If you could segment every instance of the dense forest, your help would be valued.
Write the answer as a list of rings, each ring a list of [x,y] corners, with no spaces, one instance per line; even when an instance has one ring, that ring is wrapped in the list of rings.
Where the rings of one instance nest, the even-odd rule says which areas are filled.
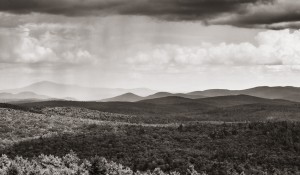
[[[1,104],[0,113],[0,155],[3,155],[0,164],[1,174],[35,174],[29,172],[28,167],[38,174],[58,172],[57,174],[93,174],[90,167],[98,165],[101,157],[105,157],[107,160],[122,164],[127,171],[118,170],[119,174],[140,174],[144,171],[148,174],[192,174],[224,175],[231,174],[299,174],[300,162],[300,125],[298,114],[299,105],[289,105],[277,107],[272,104],[252,104],[224,107],[215,107],[209,110],[193,110],[197,108],[190,105],[190,112],[177,113],[173,112],[163,115],[167,111],[177,107],[169,104],[158,108],[149,108],[144,115],[128,112],[126,105],[115,110],[111,104],[92,102],[87,103],[81,102],[44,102],[46,103],[14,105]],[[65,155],[71,155],[77,160],[76,171],[70,170],[68,166],[63,163]],[[148,105],[144,104],[132,105],[130,110],[141,112]],[[50,161],[50,167],[41,161],[41,156]],[[151,115],[147,112],[156,110],[156,114]],[[184,107],[180,108],[176,111],[182,111]],[[102,174],[108,170],[97,173]],[[188,104],[179,104],[183,106]]]
[[[278,100],[277,101],[269,100],[265,101],[260,99],[253,102],[252,96],[250,99],[243,99],[245,97],[241,95],[242,99],[227,100],[224,102],[219,99],[212,99],[209,101],[205,101],[188,103],[179,101],[175,98],[167,99],[152,99],[151,103],[137,102],[133,103],[129,102],[88,102],[66,101],[50,101],[34,103],[26,103],[18,105],[22,108],[33,111],[37,113],[42,113],[46,114],[49,112],[58,114],[63,112],[64,114],[70,108],[84,108],[90,110],[90,113],[94,113],[97,111],[104,113],[104,112],[118,115],[134,116],[136,117],[127,118],[126,120],[114,117],[106,120],[117,121],[124,121],[132,123],[147,123],[155,124],[200,121],[224,121],[228,122],[247,121],[287,121],[285,120],[294,121],[300,121],[300,103]],[[79,114],[77,110],[70,112],[75,116]]]
[[[266,172],[270,173],[279,172],[289,172],[289,174],[296,174],[300,165],[300,124],[284,122],[274,123],[268,123],[222,124],[221,125],[207,124],[180,125],[179,127],[155,127],[133,126],[112,126],[86,125],[81,128],[81,132],[76,134],[69,133],[49,137],[23,141],[8,148],[2,150],[0,153],[5,154],[11,157],[20,156],[31,158],[37,157],[41,154],[52,154],[56,156],[63,156],[71,150],[74,150],[80,158],[90,159],[96,155],[102,156],[108,159],[125,165],[129,167],[134,171],[142,171],[153,170],[157,167],[166,172],[175,171],[184,173],[189,166],[193,164],[198,172],[205,172],[209,174],[225,174],[229,171],[241,173],[242,172],[253,173]]]
[[[69,151],[71,152],[61,157],[50,155],[45,155],[43,154],[33,159],[25,159],[22,157],[17,157],[13,159],[8,158],[5,154],[0,157],[0,174],[3,175],[52,175],[57,174],[62,175],[103,175],[107,174],[130,175],[179,175],[181,174],[175,171],[167,173],[163,172],[161,169],[157,168],[152,171],[143,172],[137,171],[133,171],[128,167],[122,165],[112,161],[107,161],[105,158],[97,156],[93,157],[90,161],[85,159],[80,159],[73,151]],[[206,173],[199,173],[195,170],[193,165],[190,165],[185,174],[198,175],[206,175]]]

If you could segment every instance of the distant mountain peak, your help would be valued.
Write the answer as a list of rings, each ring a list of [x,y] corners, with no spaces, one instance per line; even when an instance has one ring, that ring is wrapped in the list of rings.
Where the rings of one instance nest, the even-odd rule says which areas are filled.
[[[152,96],[161,96],[164,95],[162,96],[169,95],[174,95],[172,93],[166,92],[158,92],[151,95]]]
[[[38,95],[36,93],[29,91],[25,91],[17,93],[17,95]]]
[[[139,96],[133,93],[129,92],[121,95],[119,96]]]
[[[40,82],[36,82],[29,85],[29,86],[33,85],[37,85],[50,84],[59,84],[54,82],[48,81],[38,81]]]
[[[25,87],[33,87],[38,86],[36,87],[41,86],[76,86],[78,85],[73,85],[60,83],[49,81],[38,81],[40,82],[36,82],[31,84]]]
[[[130,92],[126,93],[112,98],[109,98],[101,100],[101,101],[106,102],[118,101],[127,102],[133,102],[138,101],[143,99],[143,97],[142,97]]]
[[[51,97],[34,93],[35,92],[25,91],[24,92],[12,93],[0,93],[0,101],[3,102],[7,102],[28,100],[30,99],[33,100],[33,99],[37,101],[42,100],[46,100],[51,98]]]

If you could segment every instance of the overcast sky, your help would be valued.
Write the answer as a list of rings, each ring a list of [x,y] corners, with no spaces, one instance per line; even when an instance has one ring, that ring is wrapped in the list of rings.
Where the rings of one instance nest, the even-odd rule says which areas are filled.
[[[131,88],[146,87],[158,90],[183,92],[213,88],[219,88],[240,89],[263,85],[274,86],[300,86],[300,1],[294,0],[125,0],[0,0],[0,89],[19,87],[43,80],[86,86]]]

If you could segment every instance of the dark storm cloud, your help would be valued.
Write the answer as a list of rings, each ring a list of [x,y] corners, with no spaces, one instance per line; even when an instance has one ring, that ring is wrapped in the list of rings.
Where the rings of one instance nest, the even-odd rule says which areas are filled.
[[[86,1],[78,0],[24,0],[0,0],[0,10],[9,12],[14,13],[25,14],[33,12],[53,14],[72,16],[76,16],[91,15],[98,11],[99,12],[111,9],[123,4],[123,2],[119,0],[113,0],[109,1],[99,0],[100,1],[92,0],[84,0]]]
[[[289,29],[293,29],[297,30],[300,29],[300,22],[298,21],[294,21],[296,22],[286,22],[273,24],[267,25],[266,24],[264,28],[266,28],[274,30],[280,30],[288,28]]]
[[[254,4],[270,2],[270,0],[150,0],[146,1],[141,1],[144,3],[136,3],[132,6],[128,8],[121,9],[120,13],[125,14],[143,15],[152,16],[169,20],[205,20],[215,16],[221,15],[223,13],[241,13],[245,12],[247,5]]]
[[[2,11],[19,14],[27,14],[33,12],[51,14],[70,16],[90,16],[119,14],[122,15],[136,15],[147,16],[159,19],[176,21],[195,20],[202,21],[207,24],[227,24],[236,26],[249,27],[264,26],[268,29],[268,25],[277,23],[299,21],[300,19],[300,15],[293,4],[300,5],[296,1],[288,0],[50,0],[0,0],[0,11]],[[261,7],[271,7],[269,8],[261,9]],[[223,19],[224,15],[228,18]]]
[[[160,16],[164,16],[180,20],[183,19],[202,19],[208,16],[217,15],[224,12],[232,12],[234,13],[239,12],[245,8],[245,5],[268,2],[272,0],[51,0],[53,1],[45,0],[0,0],[0,10],[15,13],[27,13],[34,12],[69,15],[71,16],[76,15],[94,15],[98,13],[112,13],[134,15]]]
[[[285,11],[278,12],[279,8],[275,8],[267,11],[259,11],[248,14],[247,13],[242,15],[233,17],[218,23],[219,24],[227,24],[236,26],[247,27],[258,27],[260,26],[264,28],[274,29],[278,29],[279,30],[284,28],[288,28],[299,29],[300,27],[299,23],[300,21],[300,13],[297,11],[293,10],[289,10],[289,8],[284,9]]]

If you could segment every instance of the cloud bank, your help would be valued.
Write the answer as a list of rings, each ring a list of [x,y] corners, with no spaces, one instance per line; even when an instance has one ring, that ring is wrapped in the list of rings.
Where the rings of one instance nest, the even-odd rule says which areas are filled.
[[[84,23],[65,20],[67,22],[48,23],[44,22],[36,23],[26,22],[15,27],[0,27],[0,73],[1,87],[15,87],[43,80],[90,86],[126,87],[139,87],[144,86],[155,89],[174,90],[194,90],[206,88],[245,88],[260,85],[297,85],[300,69],[300,30],[273,30],[241,29],[228,26],[205,26],[193,23],[172,22],[158,23],[152,20],[146,21],[144,17],[135,18],[122,16],[102,18],[98,21],[91,21],[91,23]],[[250,38],[255,38],[253,42],[249,37],[249,31],[253,31]],[[232,36],[240,39],[235,41]],[[248,37],[240,40],[244,35]],[[211,35],[207,39],[207,34]],[[230,37],[231,41],[225,37]]]
[[[1,62],[8,63],[26,63],[30,64],[34,63],[65,64],[74,64],[93,63],[97,61],[95,57],[87,49],[87,43],[82,42],[82,37],[85,37],[81,35],[74,36],[73,33],[83,32],[84,29],[73,26],[54,24],[25,24],[13,29],[9,28],[0,28],[0,58]]]
[[[167,69],[171,67],[180,69],[184,67],[197,69],[202,66],[208,66],[212,67],[220,65],[231,66],[293,66],[300,65],[300,30],[291,32],[290,30],[286,29],[285,30],[275,31],[271,30],[259,33],[256,37],[256,44],[246,42],[237,44],[224,43],[218,44],[203,43],[200,46],[188,47],[176,45],[160,45],[147,51],[142,51],[127,59],[128,62],[138,68],[151,69],[155,68],[158,69]]]
[[[245,13],[234,13],[228,14],[214,18],[210,22],[214,24],[224,24],[237,26],[248,27],[257,27],[262,28],[277,29],[292,28],[299,29],[300,13],[299,14],[300,6],[300,1],[290,0],[275,0],[270,3],[265,3],[258,5],[249,5]]]
[[[0,11],[18,14],[41,13],[70,16],[97,16],[101,15],[105,16],[110,15],[132,15],[147,16],[161,20],[182,21],[201,21],[205,24],[222,24],[246,27],[257,27],[275,29],[279,29],[291,27],[298,28],[299,26],[297,22],[300,21],[300,15],[299,11],[300,7],[300,2],[295,0],[84,0],[86,1],[78,0],[25,0],[0,0]]]
[[[0,28],[0,62],[5,63],[19,63],[61,64],[80,65],[85,64],[89,65],[110,64],[113,66],[128,64],[137,68],[148,67],[147,69],[153,68],[170,67],[183,67],[207,65],[251,66],[256,65],[300,65],[300,30],[293,31],[288,29],[275,31],[271,30],[264,31],[257,34],[253,42],[240,42],[236,43],[226,42],[219,43],[201,42],[190,45],[181,44],[181,39],[174,43],[168,41],[175,41],[172,37],[164,42],[152,42],[155,37],[164,38],[167,34],[161,35],[162,27],[158,37],[154,33],[143,34],[148,26],[143,26],[138,30],[136,25],[134,31],[131,27],[120,30],[116,30],[117,23],[111,24],[103,22],[96,25],[85,26],[72,23],[60,24],[46,23],[21,25],[13,29],[9,28]]]

